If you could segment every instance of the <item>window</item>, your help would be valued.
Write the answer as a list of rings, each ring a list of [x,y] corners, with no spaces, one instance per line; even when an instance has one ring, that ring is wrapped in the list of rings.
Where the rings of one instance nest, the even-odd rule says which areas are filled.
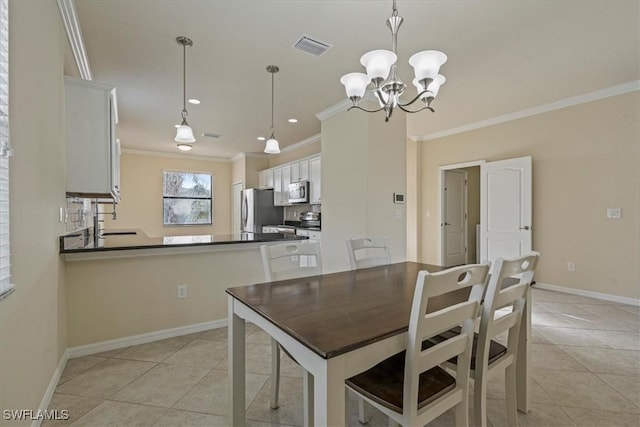
[[[9,140],[9,106],[8,99],[9,95],[8,62],[8,0],[0,0],[0,299],[7,296],[15,289],[11,283],[10,266],[9,210],[9,158],[11,151]]]
[[[191,225],[212,224],[213,213],[212,200],[212,175],[208,173],[202,173],[178,171],[165,171],[163,173],[163,209],[164,225]]]

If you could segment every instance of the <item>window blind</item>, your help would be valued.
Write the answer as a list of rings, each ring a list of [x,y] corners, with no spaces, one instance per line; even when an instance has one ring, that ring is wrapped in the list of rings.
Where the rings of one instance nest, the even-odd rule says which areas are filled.
[[[9,156],[11,155],[9,125],[9,57],[8,0],[0,0],[0,300],[13,291],[14,287],[11,283],[10,266],[9,199]]]

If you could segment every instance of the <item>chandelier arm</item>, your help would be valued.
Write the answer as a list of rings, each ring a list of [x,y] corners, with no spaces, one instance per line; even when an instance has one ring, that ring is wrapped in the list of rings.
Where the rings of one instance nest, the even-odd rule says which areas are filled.
[[[416,113],[422,111],[426,109],[430,110],[431,112],[435,112],[435,111],[432,107],[428,106],[425,106],[419,109],[414,111],[405,108],[403,107],[409,105],[407,104],[403,104],[405,105],[398,104],[398,107],[402,110],[408,113]]]
[[[399,106],[404,107],[408,106],[412,104],[422,97],[422,96],[428,92],[429,92],[428,90],[424,90],[421,92],[416,96],[408,102],[404,103],[398,103]]]
[[[384,110],[386,106],[384,107],[382,107],[376,110],[369,110],[364,108],[357,105],[351,105],[353,106],[349,107],[347,111],[351,111],[350,110],[355,108],[369,113],[373,113],[378,112]]]

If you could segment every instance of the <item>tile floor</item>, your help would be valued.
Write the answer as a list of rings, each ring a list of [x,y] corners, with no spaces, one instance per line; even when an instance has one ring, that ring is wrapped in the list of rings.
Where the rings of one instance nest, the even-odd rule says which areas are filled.
[[[519,426],[640,426],[640,308],[554,292],[534,289],[532,345],[533,408],[528,415],[519,415]],[[56,424],[78,426],[153,426],[157,427],[202,426],[227,426],[227,336],[224,328],[169,339],[69,360],[50,404],[50,409],[69,409],[70,420],[45,423],[46,427]],[[247,325],[247,390],[247,425],[251,427],[300,426],[302,421],[302,379],[299,367],[283,355],[280,406],[278,410],[269,409],[270,340],[264,332],[252,325]],[[495,427],[505,426],[503,378],[496,378],[489,386],[488,412],[490,424]],[[387,419],[378,412],[369,408],[369,426],[387,426]],[[453,426],[453,416],[446,414],[431,424],[435,426]],[[351,404],[349,410],[350,425],[357,426],[356,404]]]

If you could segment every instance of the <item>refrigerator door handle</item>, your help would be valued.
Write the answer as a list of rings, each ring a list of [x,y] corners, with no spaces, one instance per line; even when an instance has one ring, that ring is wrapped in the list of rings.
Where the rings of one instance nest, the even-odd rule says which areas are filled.
[[[241,208],[242,224],[242,232],[246,229],[248,217],[248,204],[246,195],[243,195],[243,200]]]

